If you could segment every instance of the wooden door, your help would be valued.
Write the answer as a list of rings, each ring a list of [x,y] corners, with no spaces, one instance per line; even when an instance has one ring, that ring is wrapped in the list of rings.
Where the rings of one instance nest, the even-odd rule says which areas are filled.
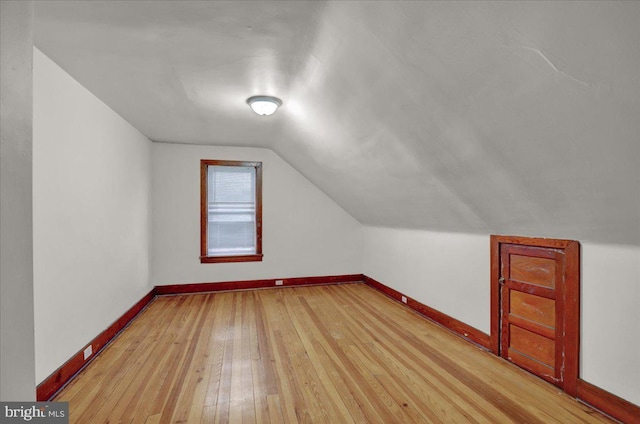
[[[562,362],[563,306],[562,297],[558,292],[563,285],[564,253],[553,249],[506,244],[501,247],[501,275],[500,279],[501,315],[501,338],[500,355],[505,358],[549,381],[556,383],[563,380],[562,367],[555,367]]]
[[[520,238],[498,236],[492,236],[492,262],[492,278],[496,279],[492,287],[492,315],[492,350],[504,358],[575,395],[578,368],[579,292],[579,254],[577,242],[560,240]]]

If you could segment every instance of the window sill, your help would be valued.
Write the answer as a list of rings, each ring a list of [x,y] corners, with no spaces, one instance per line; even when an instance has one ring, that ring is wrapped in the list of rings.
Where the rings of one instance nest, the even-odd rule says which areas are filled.
[[[200,257],[200,263],[221,263],[244,262],[261,262],[264,254],[252,254],[250,255],[222,256],[204,256]]]

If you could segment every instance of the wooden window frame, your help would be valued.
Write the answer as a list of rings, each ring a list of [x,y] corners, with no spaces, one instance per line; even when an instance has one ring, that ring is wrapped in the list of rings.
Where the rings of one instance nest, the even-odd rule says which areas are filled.
[[[262,162],[215,160],[202,159],[200,162],[201,213],[200,228],[201,226],[200,263],[206,263],[252,262],[262,261],[263,256],[262,249]],[[207,244],[208,226],[208,185],[207,172],[209,166],[223,166],[254,167],[256,171],[256,179],[255,183],[256,195],[256,210],[255,214],[256,224],[256,253],[247,255],[212,256],[208,256]]]

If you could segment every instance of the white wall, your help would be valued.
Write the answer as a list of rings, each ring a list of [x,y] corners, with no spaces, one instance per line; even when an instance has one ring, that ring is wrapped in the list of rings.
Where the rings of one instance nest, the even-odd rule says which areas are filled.
[[[581,378],[632,402],[640,406],[640,247],[630,246],[582,243],[581,250],[582,254],[581,341]]]
[[[490,237],[486,236],[371,227],[364,227],[364,274],[417,300],[489,334],[490,326]],[[582,260],[581,301],[581,378],[612,393],[640,405],[640,301],[640,248],[590,243],[581,243]]]
[[[150,141],[98,99],[38,50],[34,48],[34,110],[33,199],[35,320],[36,382],[39,383],[144,296],[152,287],[149,281]]]
[[[34,330],[32,208],[32,87],[33,1],[1,1],[0,7],[0,241],[0,401],[26,401],[35,399],[34,370]]]
[[[154,143],[152,148],[153,206],[152,281],[156,285],[335,275],[362,273],[362,229],[359,223],[270,149],[223,147]],[[263,161],[263,262],[201,264],[199,260],[200,248],[200,159]]]
[[[364,274],[420,302],[489,334],[490,330],[490,244],[487,236],[375,227],[364,227],[364,257],[363,262]]]

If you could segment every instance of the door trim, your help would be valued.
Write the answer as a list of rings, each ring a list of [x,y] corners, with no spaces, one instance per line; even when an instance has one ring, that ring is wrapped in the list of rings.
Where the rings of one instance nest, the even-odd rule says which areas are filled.
[[[580,306],[580,244],[576,241],[570,240],[537,238],[514,236],[491,235],[490,239],[491,247],[491,285],[490,289],[491,303],[491,317],[490,350],[499,357],[500,339],[500,290],[499,286],[500,270],[500,253],[502,244],[510,244],[558,249],[563,251],[565,256],[565,275],[563,295],[564,305],[564,379],[559,385],[565,392],[573,397],[577,396],[577,384],[579,373],[579,352]]]

